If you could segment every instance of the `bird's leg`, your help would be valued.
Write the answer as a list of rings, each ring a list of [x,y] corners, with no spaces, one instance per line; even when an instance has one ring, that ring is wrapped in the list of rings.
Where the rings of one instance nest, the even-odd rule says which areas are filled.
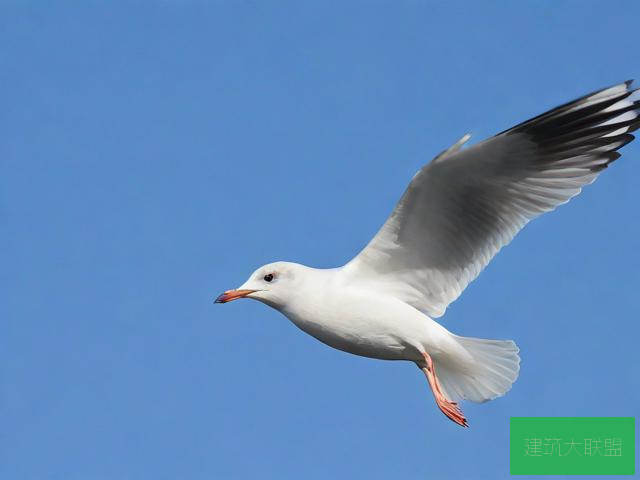
[[[425,352],[422,353],[425,361],[425,365],[418,365],[424,373],[428,381],[434,396],[436,403],[441,411],[451,420],[461,426],[468,427],[467,420],[456,402],[451,401],[446,398],[442,392],[440,386],[438,379],[436,375],[435,366],[430,355]]]

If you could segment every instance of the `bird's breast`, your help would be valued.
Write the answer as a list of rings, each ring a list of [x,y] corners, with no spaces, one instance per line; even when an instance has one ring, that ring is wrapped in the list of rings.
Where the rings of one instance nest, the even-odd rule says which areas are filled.
[[[336,292],[323,298],[313,299],[309,298],[282,311],[300,329],[324,343],[334,348],[361,356],[384,359],[401,359],[412,360],[418,358],[420,338],[424,336],[425,318],[412,308],[398,301],[377,298],[372,296]]]

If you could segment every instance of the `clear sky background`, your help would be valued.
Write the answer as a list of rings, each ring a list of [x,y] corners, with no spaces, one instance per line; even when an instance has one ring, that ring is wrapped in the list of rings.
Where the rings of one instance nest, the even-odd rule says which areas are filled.
[[[10,2],[0,3],[0,388],[0,479],[148,479],[507,478],[509,416],[634,416],[639,413],[638,358],[640,267],[638,199],[640,140],[623,149],[623,157],[571,203],[529,225],[455,302],[441,321],[458,335],[516,339],[522,350],[521,376],[508,396],[483,405],[464,404],[472,428],[462,430],[438,412],[422,374],[410,363],[373,361],[335,351],[306,336],[275,311],[251,300],[216,306],[212,301],[223,290],[238,286],[257,266],[280,259],[321,267],[340,266],[357,253],[382,224],[416,169],[470,130],[478,140],[585,93],[640,74],[637,34],[640,3],[632,1],[440,2],[411,1],[287,2]]]

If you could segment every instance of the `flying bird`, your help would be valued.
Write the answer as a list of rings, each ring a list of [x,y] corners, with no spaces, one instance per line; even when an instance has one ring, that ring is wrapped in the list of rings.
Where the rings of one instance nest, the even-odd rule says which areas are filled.
[[[621,155],[617,151],[635,138],[630,133],[640,127],[640,101],[630,80],[595,92],[540,115],[467,148],[468,134],[417,172],[386,222],[363,250],[342,268],[318,269],[287,262],[276,262],[258,268],[240,288],[226,291],[216,299],[216,304],[249,297],[277,309],[305,332],[331,347],[361,356],[389,360],[405,360],[415,363],[424,373],[439,409],[457,425],[469,426],[459,404],[462,399],[479,403],[497,398],[508,392],[520,373],[519,349],[512,340],[489,340],[455,335],[435,321],[492,259],[529,221],[569,201]]]

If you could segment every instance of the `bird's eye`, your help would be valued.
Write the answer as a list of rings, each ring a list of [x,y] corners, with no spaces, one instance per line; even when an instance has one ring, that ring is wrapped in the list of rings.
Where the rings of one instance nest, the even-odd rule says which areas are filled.
[[[273,274],[268,274],[264,276],[264,281],[269,282],[271,282],[272,281],[274,277]]]

